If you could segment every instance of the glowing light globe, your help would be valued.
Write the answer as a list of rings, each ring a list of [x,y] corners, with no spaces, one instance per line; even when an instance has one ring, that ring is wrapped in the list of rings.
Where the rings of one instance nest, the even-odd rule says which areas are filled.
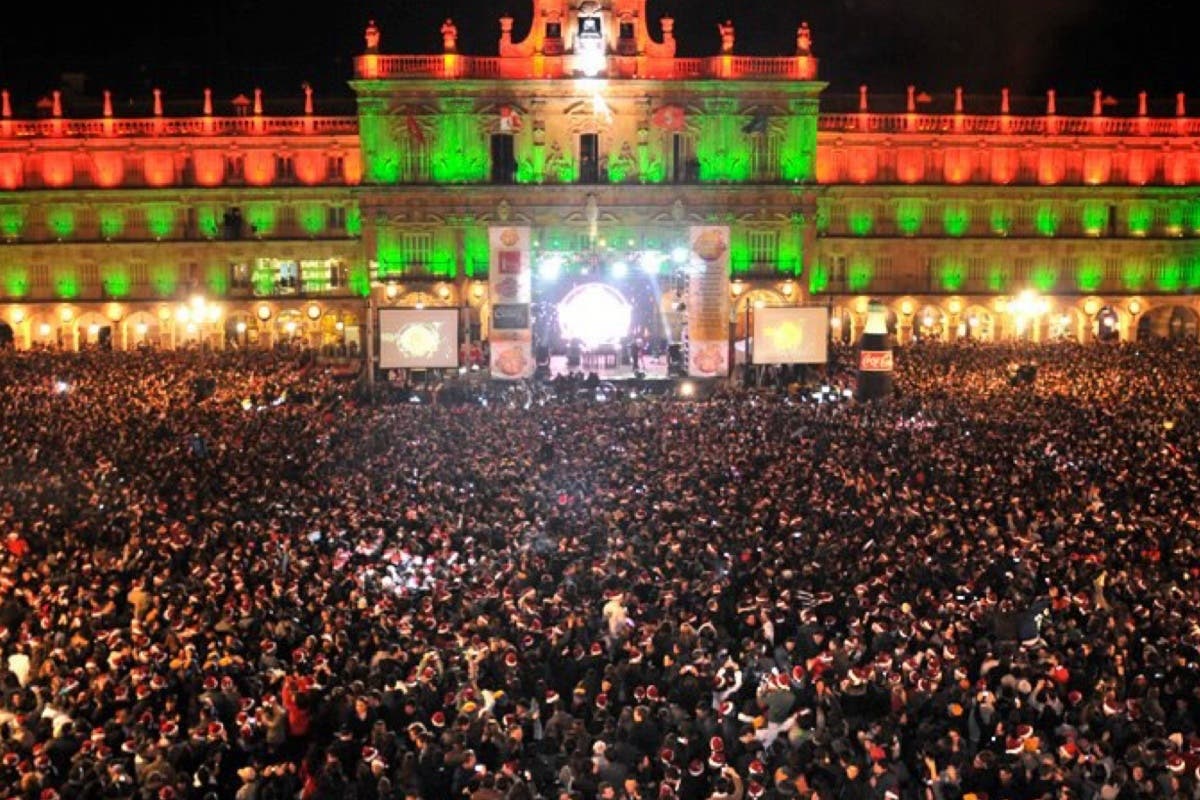
[[[586,283],[571,290],[558,305],[558,317],[562,336],[567,340],[579,340],[590,349],[606,344],[614,344],[628,334],[632,319],[632,306],[618,290],[603,283]]]

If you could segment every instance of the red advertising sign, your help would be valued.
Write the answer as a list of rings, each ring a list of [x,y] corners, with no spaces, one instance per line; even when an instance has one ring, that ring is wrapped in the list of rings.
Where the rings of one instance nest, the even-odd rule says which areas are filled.
[[[893,353],[890,351],[861,351],[859,369],[865,372],[893,372]]]
[[[515,251],[503,250],[498,252],[498,269],[501,274],[513,275],[521,273],[521,251]]]

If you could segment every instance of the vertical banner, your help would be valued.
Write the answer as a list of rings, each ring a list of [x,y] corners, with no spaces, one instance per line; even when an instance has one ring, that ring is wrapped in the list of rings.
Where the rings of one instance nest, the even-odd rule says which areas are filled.
[[[726,377],[729,371],[729,330],[730,318],[729,273],[730,268],[729,249],[730,236],[728,226],[692,226],[689,230],[689,240],[695,266],[688,284],[687,312],[688,336],[688,374],[693,377]]]
[[[534,370],[530,321],[530,308],[532,289],[532,271],[530,247],[531,233],[529,226],[489,226],[489,293],[492,315],[490,330],[490,370],[492,379],[517,380],[531,377]]]

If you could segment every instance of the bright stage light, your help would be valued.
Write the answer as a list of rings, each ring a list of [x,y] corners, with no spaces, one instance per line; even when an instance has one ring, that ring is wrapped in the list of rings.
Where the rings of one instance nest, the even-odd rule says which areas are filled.
[[[689,259],[690,252],[687,247],[679,246],[672,249],[671,257],[676,264],[685,264]]]
[[[654,276],[659,274],[664,256],[660,253],[652,251],[642,254],[640,262],[642,270],[648,275]]]
[[[589,349],[605,344],[615,344],[629,333],[632,317],[632,306],[616,288],[600,283],[587,283],[572,289],[558,305],[558,314],[562,336],[568,341],[578,339]]]
[[[611,271],[612,277],[619,279],[625,278],[628,274],[628,264],[624,261],[617,261],[612,264]]]
[[[562,256],[552,255],[543,258],[539,265],[539,277],[545,280],[552,281],[557,279],[560,275],[563,264],[563,260]]]
[[[679,389],[680,396],[685,397],[693,397],[695,394],[696,388],[694,383],[690,381],[685,381],[680,384]]]

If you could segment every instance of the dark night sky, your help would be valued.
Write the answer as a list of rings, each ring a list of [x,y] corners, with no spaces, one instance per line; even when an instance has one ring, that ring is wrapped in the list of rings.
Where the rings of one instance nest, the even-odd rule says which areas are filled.
[[[808,19],[829,93],[852,94],[863,81],[876,93],[901,93],[909,83],[941,97],[961,83],[969,94],[995,95],[1007,84],[1017,96],[1057,88],[1060,97],[1087,97],[1096,86],[1121,99],[1120,109],[1131,109],[1133,93],[1142,88],[1167,105],[1176,91],[1187,91],[1200,115],[1200,60],[1195,33],[1184,26],[1189,2],[1179,0],[950,0],[648,0],[653,34],[658,35],[657,18],[674,15],[680,55],[709,55],[718,48],[717,22],[729,17],[736,23],[738,52],[764,55],[792,53],[798,21]],[[149,97],[151,87],[160,86],[168,100],[198,97],[203,86],[212,86],[219,100],[261,86],[268,97],[301,94],[300,83],[310,81],[320,98],[350,95],[351,58],[361,51],[365,21],[374,17],[383,31],[383,50],[389,53],[432,53],[440,51],[440,22],[453,15],[460,31],[460,52],[495,55],[499,28],[497,18],[506,11],[516,17],[517,39],[527,30],[532,2],[525,0],[391,0],[354,0],[324,5],[266,0],[91,4],[68,9],[61,4],[34,0],[16,12],[6,9],[0,26],[0,86],[11,89],[19,112],[56,85],[62,72],[85,72],[91,94],[110,87],[118,100]]]

